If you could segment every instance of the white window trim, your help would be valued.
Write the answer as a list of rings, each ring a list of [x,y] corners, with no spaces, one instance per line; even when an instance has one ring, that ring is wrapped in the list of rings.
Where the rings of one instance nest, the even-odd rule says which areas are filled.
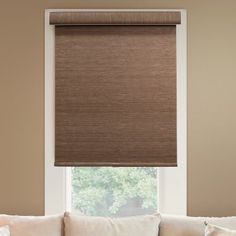
[[[181,25],[177,25],[177,141],[178,167],[165,167],[159,168],[159,210],[161,213],[182,215],[187,215],[187,14],[186,10],[178,9],[138,9],[136,10],[122,9],[122,11],[176,11],[181,11]],[[70,174],[71,168],[61,167],[54,167],[54,150],[55,138],[54,136],[55,130],[54,126],[55,122],[55,114],[54,107],[55,101],[54,82],[55,74],[54,70],[55,66],[55,55],[54,51],[55,43],[55,27],[49,24],[49,14],[53,11],[94,11],[90,9],[47,9],[45,12],[45,215],[58,214],[71,209],[71,193]],[[118,11],[114,9],[108,11]],[[95,12],[100,10],[94,9]],[[102,8],[100,11],[104,11]]]

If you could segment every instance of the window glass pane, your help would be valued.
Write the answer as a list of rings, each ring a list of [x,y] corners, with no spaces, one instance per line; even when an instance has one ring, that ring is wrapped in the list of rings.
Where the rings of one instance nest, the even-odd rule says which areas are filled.
[[[72,167],[72,211],[80,214],[100,216],[125,216],[154,213],[157,209],[157,188],[158,184],[157,173],[158,168],[150,167],[121,167],[117,168],[109,167]]]

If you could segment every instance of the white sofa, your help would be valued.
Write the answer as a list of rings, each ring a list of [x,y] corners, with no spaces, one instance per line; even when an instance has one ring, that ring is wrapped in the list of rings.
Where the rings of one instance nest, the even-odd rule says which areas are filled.
[[[138,235],[147,236],[204,236],[204,230],[205,228],[204,221],[224,227],[236,230],[236,217],[211,218],[201,217],[188,217],[164,215],[144,216],[113,220],[106,218],[76,216],[66,212],[64,215],[50,216],[38,216],[34,217],[28,216],[18,216],[0,215],[0,226],[10,225],[11,236],[91,236],[140,236]]]

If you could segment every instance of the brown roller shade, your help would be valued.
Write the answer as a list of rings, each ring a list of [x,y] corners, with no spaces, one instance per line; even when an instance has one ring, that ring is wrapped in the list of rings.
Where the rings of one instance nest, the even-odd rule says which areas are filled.
[[[165,12],[167,11],[159,12],[130,12],[126,11],[120,12],[114,11],[116,12],[86,12],[80,11],[82,12],[52,12],[50,15],[50,24],[59,25],[99,25],[103,24],[124,25],[175,25],[181,23],[181,16],[180,12]]]
[[[55,113],[55,165],[60,166],[177,166],[176,129],[176,26],[133,26],[127,25],[113,26],[109,25],[97,26],[55,26],[55,65],[56,69],[55,88]]]

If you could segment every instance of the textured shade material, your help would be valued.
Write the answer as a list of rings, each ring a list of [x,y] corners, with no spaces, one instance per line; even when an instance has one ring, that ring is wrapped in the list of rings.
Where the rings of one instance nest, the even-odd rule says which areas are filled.
[[[56,113],[55,122],[55,165],[62,166],[177,166],[176,129],[176,26],[133,26],[127,25],[117,26],[106,25],[102,26],[55,26],[56,37],[55,46],[56,72],[55,91],[56,95],[55,106]]]

